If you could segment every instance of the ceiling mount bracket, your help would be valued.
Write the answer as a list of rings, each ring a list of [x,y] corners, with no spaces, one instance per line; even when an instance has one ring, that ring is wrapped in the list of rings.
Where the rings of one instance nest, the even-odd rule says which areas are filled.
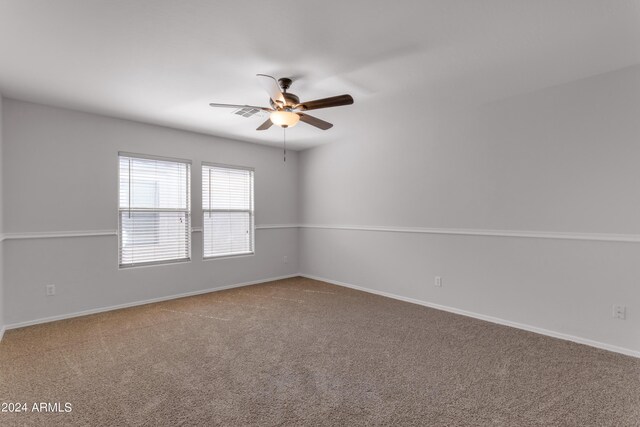
[[[279,79],[278,80],[279,86],[282,88],[283,92],[286,92],[292,84],[292,80],[289,78],[281,78]]]

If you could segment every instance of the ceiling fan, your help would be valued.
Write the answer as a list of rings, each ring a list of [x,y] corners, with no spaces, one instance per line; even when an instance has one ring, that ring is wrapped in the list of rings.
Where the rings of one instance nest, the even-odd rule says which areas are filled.
[[[235,109],[244,108],[251,108],[265,111],[270,113],[270,117],[256,129],[260,131],[269,129],[274,124],[283,128],[287,128],[295,126],[300,121],[301,121],[323,130],[331,129],[333,124],[304,113],[305,111],[353,104],[354,100],[351,96],[347,94],[305,102],[300,102],[299,97],[292,93],[287,92],[292,83],[291,78],[281,78],[277,80],[272,76],[261,74],[256,74],[262,85],[269,95],[271,108],[246,105],[240,105],[212,103],[208,104],[212,107],[235,108]]]

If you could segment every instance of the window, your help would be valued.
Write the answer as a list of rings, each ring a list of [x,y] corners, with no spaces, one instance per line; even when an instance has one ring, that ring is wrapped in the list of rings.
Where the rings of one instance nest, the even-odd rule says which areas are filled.
[[[186,261],[190,259],[191,222],[190,207],[190,163],[186,161],[156,158],[119,153],[119,267],[126,267],[159,263]]]
[[[229,166],[203,164],[202,169],[203,231],[203,253],[205,258],[250,254],[254,252],[254,204],[253,169]]]

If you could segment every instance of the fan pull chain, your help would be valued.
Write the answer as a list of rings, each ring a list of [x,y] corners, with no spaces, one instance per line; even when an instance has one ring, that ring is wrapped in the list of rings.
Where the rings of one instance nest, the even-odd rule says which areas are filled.
[[[283,128],[283,157],[285,164],[286,162],[286,128]]]

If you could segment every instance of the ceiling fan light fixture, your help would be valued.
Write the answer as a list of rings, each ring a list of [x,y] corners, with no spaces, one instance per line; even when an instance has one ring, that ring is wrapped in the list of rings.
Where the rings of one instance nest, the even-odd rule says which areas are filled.
[[[272,123],[281,127],[285,128],[289,128],[295,126],[298,122],[300,120],[300,116],[298,114],[286,111],[275,111],[270,114],[270,119]]]

